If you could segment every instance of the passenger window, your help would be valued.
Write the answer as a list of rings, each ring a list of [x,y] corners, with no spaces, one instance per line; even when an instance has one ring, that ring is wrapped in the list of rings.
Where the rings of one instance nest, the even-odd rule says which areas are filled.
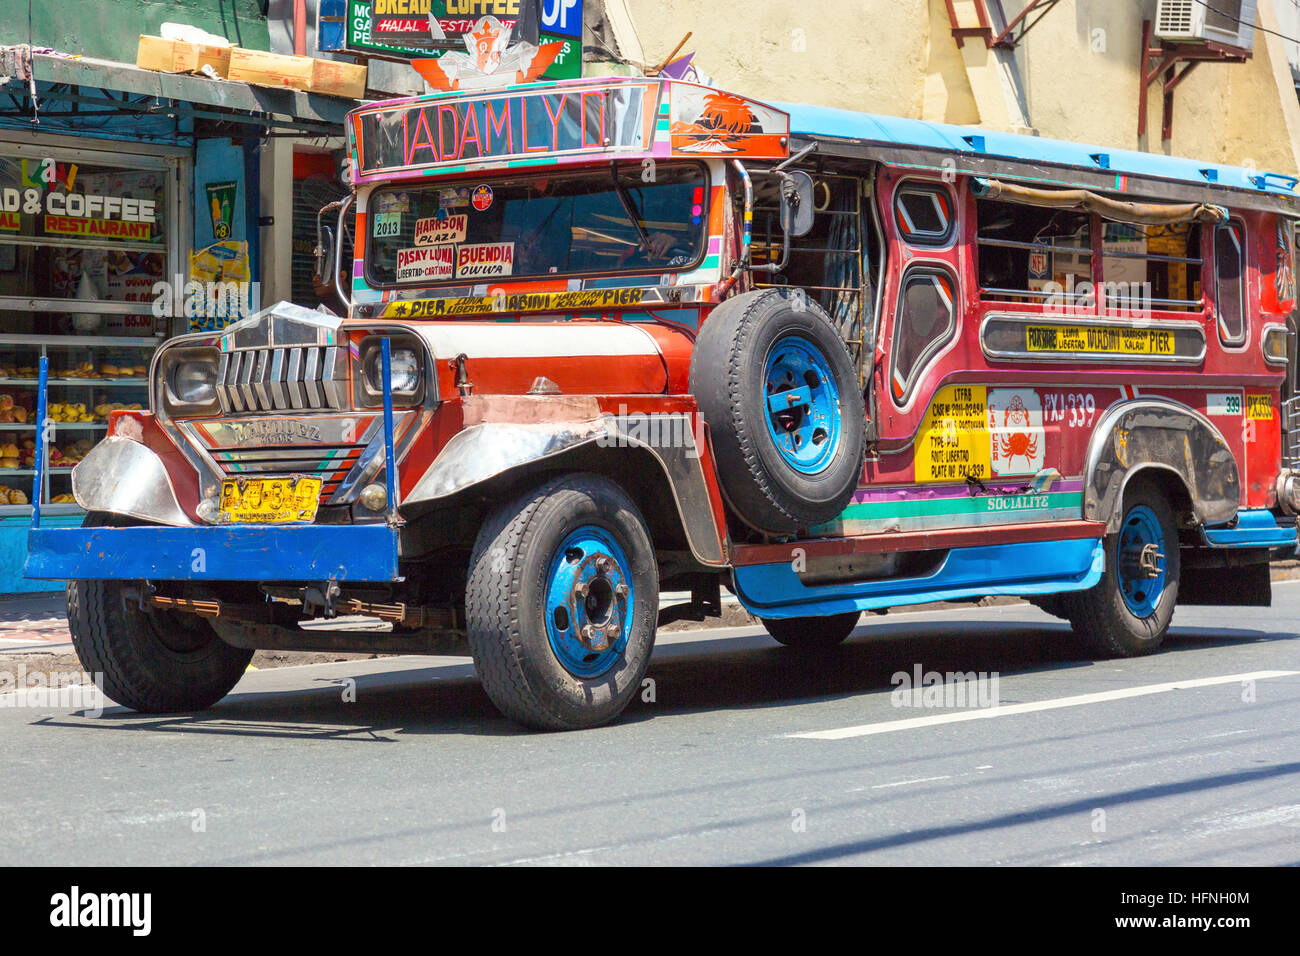
[[[870,237],[863,235],[860,201],[862,187],[859,179],[829,175],[815,176],[814,198],[816,214],[811,232],[792,241],[790,261],[779,277],[757,273],[755,288],[786,286],[802,289],[828,313],[856,361],[862,355],[864,338],[863,315],[871,303],[871,276],[863,276],[863,260],[870,255]],[[756,265],[779,262],[783,249],[783,234],[779,222],[780,205],[779,180],[760,174],[756,175],[752,258]]]
[[[1201,293],[1201,226],[1194,223],[1147,225],[1108,222],[1103,224],[1103,275],[1106,311],[1145,313],[1151,309],[1178,311],[1198,311],[1202,308]]]
[[[909,244],[916,245],[942,246],[948,243],[954,230],[954,221],[952,201],[947,191],[939,186],[924,184],[907,184],[898,189],[895,200],[896,219],[900,233]]]
[[[1245,254],[1244,231],[1240,223],[1230,222],[1216,227],[1214,239],[1215,253],[1216,307],[1219,320],[1220,337],[1224,344],[1238,345],[1246,340],[1244,282]]]
[[[955,302],[955,281],[946,271],[932,267],[917,267],[907,273],[903,280],[895,326],[892,355],[892,390],[897,405],[904,405],[927,362],[951,339],[956,327]]]
[[[1073,308],[1091,308],[1095,300],[1092,287],[1092,246],[1090,214],[981,199],[977,204],[977,251],[981,296],[986,299],[1026,303],[1060,302]]]

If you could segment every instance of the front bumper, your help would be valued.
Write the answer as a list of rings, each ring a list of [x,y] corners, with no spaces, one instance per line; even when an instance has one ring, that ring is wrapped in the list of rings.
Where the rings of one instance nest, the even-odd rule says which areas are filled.
[[[389,582],[398,580],[398,531],[384,524],[324,526],[313,525],[192,527],[140,527],[34,528],[29,531],[24,575],[29,578],[59,580],[134,580],[319,582],[329,580],[360,582]]]

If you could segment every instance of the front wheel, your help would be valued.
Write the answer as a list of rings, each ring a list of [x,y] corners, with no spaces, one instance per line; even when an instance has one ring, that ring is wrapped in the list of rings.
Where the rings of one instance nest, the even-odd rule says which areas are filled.
[[[77,655],[85,671],[102,679],[103,694],[125,707],[144,713],[172,713],[204,710],[222,699],[243,676],[254,651],[234,647],[221,640],[208,622],[197,615],[141,608],[137,600],[124,593],[124,582],[105,580],[70,581],[67,587],[67,609],[70,632]]]
[[[1106,657],[1130,657],[1158,651],[1168,630],[1176,605],[1180,568],[1180,544],[1174,514],[1165,495],[1153,483],[1139,479],[1125,492],[1120,530],[1105,540],[1106,562],[1101,581],[1090,590],[1069,597],[1069,618],[1077,636],[1093,649]]]
[[[780,644],[797,652],[806,653],[826,652],[838,646],[852,634],[861,616],[858,611],[842,614],[818,617],[782,619],[760,619],[771,637]]]
[[[634,501],[614,481],[592,474],[569,474],[553,480],[496,509],[480,530],[471,559],[466,602],[468,641],[482,683],[493,703],[507,716],[526,726],[550,730],[578,729],[607,723],[623,711],[639,688],[653,648],[658,614],[658,569],[646,524]]]

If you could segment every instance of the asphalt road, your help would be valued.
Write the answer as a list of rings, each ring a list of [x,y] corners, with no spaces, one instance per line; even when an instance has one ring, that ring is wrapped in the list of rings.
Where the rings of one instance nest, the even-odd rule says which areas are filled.
[[[1092,662],[1070,647],[1066,626],[1025,605],[867,618],[839,656],[805,664],[752,628],[663,635],[651,666],[655,702],[637,701],[615,726],[567,735],[526,733],[498,716],[461,658],[402,658],[250,672],[228,699],[201,716],[137,716],[110,705],[98,718],[74,706],[23,706],[21,697],[0,694],[0,811],[6,824],[1,864],[927,864],[1300,864],[1300,585],[1277,583],[1272,609],[1180,609],[1165,653],[1139,660]],[[997,708],[898,706],[891,676],[927,670],[997,675]]]

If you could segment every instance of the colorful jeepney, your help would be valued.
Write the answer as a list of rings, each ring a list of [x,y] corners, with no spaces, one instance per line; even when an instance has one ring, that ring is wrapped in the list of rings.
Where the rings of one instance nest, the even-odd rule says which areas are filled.
[[[1300,496],[1293,351],[1295,179],[1215,164],[811,107],[768,105],[682,81],[606,78],[368,104],[350,116],[352,197],[324,211],[320,273],[336,284],[346,315],[281,304],[221,332],[174,338],[154,358],[150,411],[113,413],[109,436],[74,471],[74,494],[90,515],[83,529],[33,527],[27,574],[69,580],[69,616],[78,653],[116,701],[145,712],[206,708],[230,691],[256,648],[470,653],[491,699],[511,718],[542,729],[590,726],[615,718],[641,686],[659,623],[718,614],[724,586],[793,653],[825,652],[850,634],[865,609],[1002,594],[1022,595],[1064,620],[1101,655],[1137,655],[1160,647],[1176,603],[1268,604],[1270,550],[1295,545]],[[301,625],[345,614],[381,619],[391,630],[338,631]],[[661,591],[691,596],[661,610]]]

